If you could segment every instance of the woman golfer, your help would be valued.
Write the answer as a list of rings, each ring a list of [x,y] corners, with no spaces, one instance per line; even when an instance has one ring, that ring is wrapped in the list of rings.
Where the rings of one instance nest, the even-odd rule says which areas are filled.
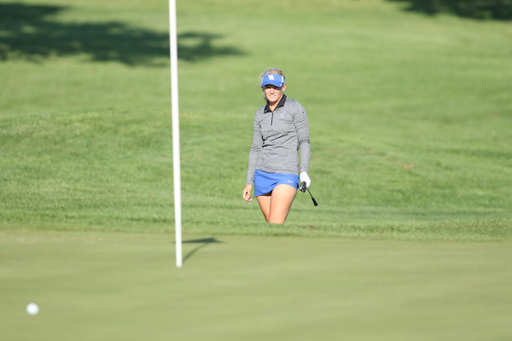
[[[265,71],[261,76],[262,81],[261,87],[265,95],[266,105],[256,111],[254,122],[253,142],[249,156],[249,165],[246,185],[243,191],[243,198],[247,201],[252,201],[251,194],[252,186],[254,182],[254,195],[257,199],[261,210],[267,222],[277,224],[284,224],[296,194],[299,183],[305,182],[308,189],[312,183],[307,173],[310,157],[309,128],[306,111],[299,102],[289,98],[284,94],[286,86],[284,73],[276,67]],[[298,153],[300,149],[300,163]]]

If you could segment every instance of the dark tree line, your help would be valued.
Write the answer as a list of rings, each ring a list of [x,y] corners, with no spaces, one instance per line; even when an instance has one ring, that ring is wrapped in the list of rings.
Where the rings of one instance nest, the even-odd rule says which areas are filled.
[[[0,61],[18,59],[24,59],[38,62],[53,56],[87,55],[92,61],[117,61],[130,65],[146,65],[165,66],[169,57],[169,35],[165,32],[158,32],[125,24],[121,22],[109,22],[75,23],[71,22],[63,23],[52,20],[52,16],[68,8],[60,6],[36,5],[17,3],[0,3]],[[218,46],[213,42],[223,36],[207,32],[186,32],[178,34],[178,55],[180,59],[193,62],[215,57],[244,54],[242,50],[229,46]]]
[[[389,1],[406,2],[410,3],[408,10],[421,12],[432,15],[442,12],[446,12],[453,13],[462,17],[482,19],[512,20],[512,0],[391,0]]]

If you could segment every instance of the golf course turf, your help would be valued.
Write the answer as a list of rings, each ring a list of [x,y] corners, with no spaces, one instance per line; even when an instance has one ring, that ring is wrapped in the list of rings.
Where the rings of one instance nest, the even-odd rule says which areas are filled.
[[[41,340],[166,340],[173,339],[206,340],[340,340],[506,340],[509,334],[511,267],[512,251],[507,243],[415,242],[377,241],[324,238],[221,236],[184,236],[185,263],[182,269],[174,268],[172,235],[103,232],[1,231],[0,236],[1,288],[3,299],[1,313],[3,338],[11,340],[27,340],[36,336]],[[23,310],[30,300],[39,304],[41,313],[32,317]]]
[[[478,20],[447,14],[427,15],[409,10],[408,1],[364,0],[280,0],[271,4],[254,0],[177,0],[178,24],[184,268],[174,268],[174,229],[167,0],[25,0],[0,2],[0,293],[0,339],[5,340],[466,340],[507,340],[511,338],[512,230],[512,23],[505,20]],[[287,96],[299,101],[307,110],[311,134],[310,188],[320,206],[314,207],[308,194],[298,193],[285,226],[266,225],[256,202],[242,201],[255,110],[263,104],[258,75],[268,67],[279,67],[287,74]],[[31,301],[39,305],[40,313],[31,317],[24,310]]]

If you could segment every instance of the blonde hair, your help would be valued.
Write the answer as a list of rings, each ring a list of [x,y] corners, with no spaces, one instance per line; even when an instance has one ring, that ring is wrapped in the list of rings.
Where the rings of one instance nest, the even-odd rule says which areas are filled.
[[[275,74],[283,76],[285,78],[286,78],[282,70],[281,70],[277,68],[269,68],[260,75],[260,79],[262,80],[264,76],[265,76],[269,74]]]

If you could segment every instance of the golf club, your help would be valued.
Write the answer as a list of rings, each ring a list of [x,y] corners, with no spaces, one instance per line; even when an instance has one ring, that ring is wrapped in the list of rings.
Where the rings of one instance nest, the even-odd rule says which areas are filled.
[[[310,191],[306,186],[306,182],[302,182],[300,187],[299,190],[304,193],[307,191],[305,190],[307,190],[314,204],[314,206],[318,206],[318,204],[314,197],[312,195]]]

